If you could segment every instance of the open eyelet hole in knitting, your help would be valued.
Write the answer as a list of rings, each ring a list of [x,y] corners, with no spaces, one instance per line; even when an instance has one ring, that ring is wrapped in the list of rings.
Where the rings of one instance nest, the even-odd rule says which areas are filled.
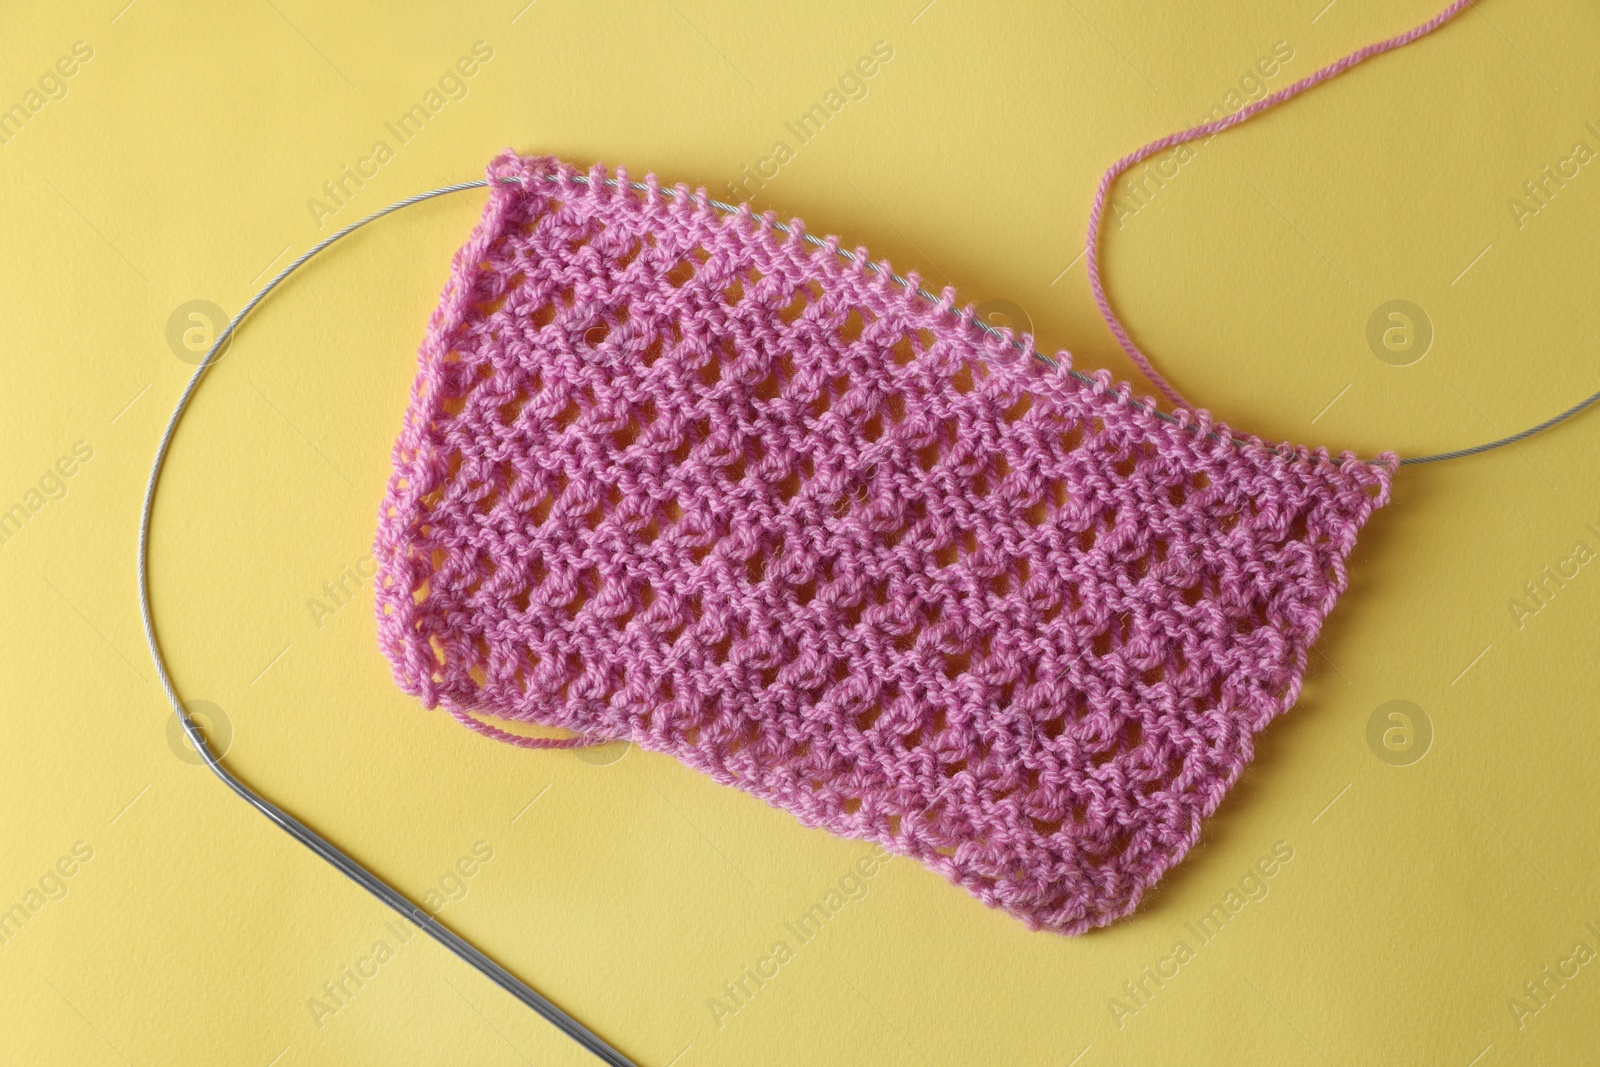
[[[1182,856],[1252,750],[1251,735],[1285,707],[1325,613],[1344,586],[1344,559],[1387,474],[1364,464],[1314,463],[1163,424],[1095,388],[1021,359],[954,310],[911,297],[880,275],[754,215],[722,217],[686,198],[586,182],[555,161],[502,159],[527,181],[499,189],[429,336],[379,527],[378,631],[400,684],[428,704],[634,742],[671,755],[836,833],[883,841],[1032,924],[1073,933],[1127,913],[1147,886]]]

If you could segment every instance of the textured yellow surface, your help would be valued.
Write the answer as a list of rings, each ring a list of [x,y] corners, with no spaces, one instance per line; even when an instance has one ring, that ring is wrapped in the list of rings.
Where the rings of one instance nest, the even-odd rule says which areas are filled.
[[[237,772],[380,872],[643,1064],[1567,1064],[1591,1061],[1600,1038],[1600,728],[1593,717],[1600,596],[1600,413],[1492,456],[1404,472],[1357,548],[1350,591],[1328,623],[1299,706],[1274,725],[1201,843],[1128,922],[1075,940],[1031,932],[903,859],[846,882],[869,847],[834,839],[650,753],[523,753],[482,740],[396,692],[374,642],[367,558],[377,508],[426,316],[483,201],[472,191],[386,219],[312,264],[261,308],[203,388],[175,443],[156,517],[152,563],[157,622],[184,698],[208,702]],[[214,306],[235,311],[267,275],[334,227],[407,194],[476,175],[501,146],[628,165],[793,214],[1033,324],[1042,344],[1130,374],[1087,299],[1080,249],[1086,205],[1102,167],[1137,144],[1424,19],[1441,0],[997,5],[955,0],[769,6],[692,0],[421,5],[100,1],[10,6],[0,45],[0,128],[3,509],[17,505],[0,550],[7,713],[0,720],[0,988],[4,1063],[578,1063],[585,1054],[261,819],[175,748],[136,614],[134,536],[147,465]],[[1278,439],[1412,453],[1468,444],[1535,422],[1596,387],[1600,12],[1580,0],[1485,0],[1450,27],[1222,138],[1123,193],[1106,252],[1109,282],[1133,330],[1181,389],[1236,425]],[[819,903],[839,907],[808,942],[785,926]],[[803,144],[790,125],[820,102],[830,116]],[[851,73],[875,47],[893,54],[868,79]]]

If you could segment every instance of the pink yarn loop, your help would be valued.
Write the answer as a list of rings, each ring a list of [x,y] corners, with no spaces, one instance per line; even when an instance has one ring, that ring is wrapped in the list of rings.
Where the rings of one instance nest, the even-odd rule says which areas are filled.
[[[453,707],[447,709],[453,718],[470,729],[486,737],[517,747],[529,749],[563,749],[592,747],[609,743],[612,739],[604,738],[595,739],[583,735],[567,738],[536,737],[512,733],[483,722],[465,711]]]
[[[1146,354],[1137,347],[1110,304],[1100,274],[1098,247],[1103,214],[1111,184],[1128,168],[1160,152],[1232,128],[1373,57],[1404,46],[1434,31],[1467,8],[1474,0],[1457,0],[1431,19],[1399,35],[1356,50],[1295,83],[1265,97],[1224,118],[1201,124],[1154,140],[1114,163],[1101,177],[1091,206],[1086,235],[1086,267],[1090,287],[1097,307],[1120,347],[1158,390],[1180,409],[1193,407],[1154,367]]]

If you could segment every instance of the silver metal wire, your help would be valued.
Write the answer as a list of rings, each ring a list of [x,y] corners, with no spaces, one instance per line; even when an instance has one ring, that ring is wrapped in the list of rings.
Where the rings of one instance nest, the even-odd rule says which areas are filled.
[[[525,1004],[605,1063],[617,1067],[635,1067],[634,1063],[572,1017],[359,863],[234,775],[213,751],[203,731],[178,698],[159,644],[152,616],[148,572],[148,546],[153,507],[162,469],[176,430],[204,374],[235,333],[240,323],[267,295],[306,262],[331,245],[373,221],[400,209],[454,192],[487,185],[484,179],[439,188],[401,200],[349,225],[318,243],[283,269],[238,312],[216,338],[180,396],[161,437],[149,477],[142,506],[138,548],[138,574],[140,605],[147,644],[164,690],[193,746],[216,776],[257,811],[518,1000]]]
[[[347,226],[314,245],[279,272],[251,298],[218,335],[184,388],[161,435],[143,498],[138,543],[138,589],[144,633],[160,682],[191,743],[214,774],[230,789],[276,825],[515,998],[525,1004],[601,1060],[614,1067],[636,1067],[632,1062],[585,1026],[437,920],[375,874],[234,775],[212,749],[203,730],[178,697],[158,640],[152,614],[148,567],[150,527],[160,477],[176,430],[203,377],[236,333],[241,323],[262,300],[298,269],[328,247],[374,221],[402,209],[452,193],[488,186],[486,178],[441,187],[402,199]],[[1600,401],[1600,391],[1534,427],[1493,441],[1454,451],[1401,459],[1402,465],[1425,464],[1474,455],[1520,441],[1566,420]],[[1179,422],[1173,415],[1128,397],[1121,402],[1173,425]],[[1012,337],[1011,345],[1048,366],[1060,368],[1057,361],[1036,351],[1026,340]],[[1080,383],[1098,390],[1099,384],[1087,374],[1068,367],[1066,372]],[[741,208],[713,199],[708,203],[719,211],[735,215]],[[888,279],[903,288],[911,288],[911,281],[889,270]],[[998,338],[1006,335],[987,323],[973,319],[975,325]],[[935,305],[941,298],[918,286],[914,292]],[[887,268],[867,259],[863,268],[882,275]],[[806,232],[804,241],[821,248],[827,243]],[[835,252],[854,263],[860,257],[840,247]],[[628,182],[636,191],[650,190],[643,182]],[[587,185],[589,177],[579,174],[569,180]],[[773,228],[787,235],[790,228],[774,221]],[[660,188],[661,195],[677,196],[676,189]],[[617,180],[608,177],[606,184],[615,188]],[[519,184],[516,178],[503,178],[506,183]],[[563,180],[550,174],[549,181]]]

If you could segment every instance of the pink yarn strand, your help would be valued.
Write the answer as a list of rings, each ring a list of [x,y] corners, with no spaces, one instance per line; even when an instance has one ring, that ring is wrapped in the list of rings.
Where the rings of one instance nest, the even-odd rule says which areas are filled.
[[[1126,169],[1162,151],[1236,126],[1373,57],[1404,46],[1436,30],[1466,9],[1474,0],[1457,0],[1431,19],[1399,35],[1363,47],[1318,70],[1295,83],[1265,97],[1224,118],[1201,124],[1154,140],[1114,163],[1101,177],[1091,206],[1086,235],[1086,266],[1090,287],[1096,304],[1109,329],[1127,355],[1168,400],[1180,408],[1194,408],[1154,367],[1149,358],[1136,346],[1111,305],[1102,282],[1097,249],[1104,210],[1111,185]]]
[[[593,738],[582,735],[566,738],[537,737],[512,733],[484,722],[469,713],[453,708],[448,708],[449,713],[461,724],[486,737],[517,747],[531,749],[561,749],[591,747],[607,743],[612,739],[604,738]]]

